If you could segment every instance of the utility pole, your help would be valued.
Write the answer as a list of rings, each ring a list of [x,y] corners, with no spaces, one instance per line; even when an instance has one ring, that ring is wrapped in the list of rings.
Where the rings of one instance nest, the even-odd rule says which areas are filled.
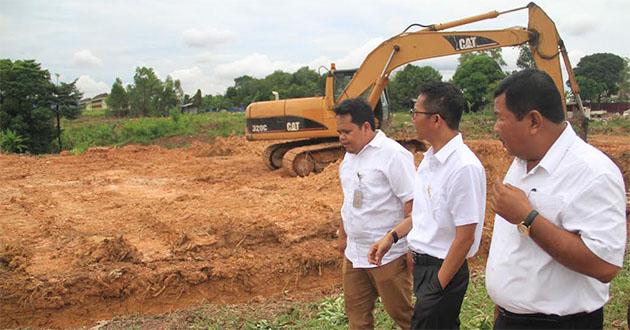
[[[62,148],[61,133],[60,124],[60,120],[59,97],[58,93],[59,83],[59,76],[61,76],[57,73],[55,73],[56,79],[55,93],[56,99],[56,111],[55,109],[57,124],[58,141],[59,147],[59,152],[61,152]]]

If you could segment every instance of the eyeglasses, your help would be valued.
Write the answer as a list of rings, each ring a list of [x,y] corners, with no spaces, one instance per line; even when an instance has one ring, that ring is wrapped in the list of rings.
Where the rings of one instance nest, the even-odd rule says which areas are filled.
[[[438,114],[440,113],[434,112],[429,112],[417,111],[414,109],[410,109],[409,112],[412,116],[415,116],[416,114],[420,114],[433,115]]]

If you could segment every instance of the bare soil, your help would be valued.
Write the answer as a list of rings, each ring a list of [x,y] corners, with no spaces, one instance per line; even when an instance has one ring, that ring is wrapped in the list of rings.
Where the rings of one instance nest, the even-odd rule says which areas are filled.
[[[121,148],[94,148],[81,155],[37,156],[0,155],[0,328],[15,327],[67,328],[93,325],[98,321],[119,315],[164,313],[206,302],[225,304],[259,301],[280,296],[319,296],[340,285],[340,256],[336,250],[336,232],[342,199],[338,179],[338,163],[332,164],[321,173],[304,178],[294,178],[267,169],[259,158],[266,143],[251,143],[238,136],[207,143],[193,143],[189,148],[167,149],[156,146],[129,146]],[[490,185],[505,173],[510,160],[497,141],[466,141],[485,164]],[[630,137],[594,136],[592,143],[612,156],[624,171],[626,186],[630,180]],[[473,267],[482,267],[488,246],[493,216],[488,206],[483,243],[479,258],[473,259]]]

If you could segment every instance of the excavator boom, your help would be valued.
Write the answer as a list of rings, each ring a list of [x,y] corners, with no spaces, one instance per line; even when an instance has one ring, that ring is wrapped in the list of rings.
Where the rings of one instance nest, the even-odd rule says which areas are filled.
[[[378,128],[387,120],[387,106],[386,87],[389,81],[389,75],[397,68],[408,63],[426,59],[489,49],[522,45],[528,43],[537,67],[550,75],[561,95],[565,95],[560,63],[560,55],[564,58],[572,91],[580,106],[579,93],[563,43],[553,22],[540,7],[530,2],[527,6],[502,12],[494,11],[449,22],[431,25],[421,31],[409,32],[405,31],[385,41],[371,51],[356,72],[345,70],[354,74],[346,86],[341,86],[333,63],[326,79],[325,96],[251,103],[246,110],[247,124],[246,137],[250,140],[293,140],[269,146],[263,156],[269,169],[286,168],[289,174],[303,176],[311,172],[320,170],[328,163],[343,155],[342,145],[334,143],[337,137],[335,116],[332,107],[346,99],[360,97],[365,98],[375,112]],[[506,29],[477,31],[442,31],[447,29],[497,17],[514,11],[527,9],[529,13],[528,27],[511,27]],[[419,141],[400,141],[411,149],[422,150],[425,146]],[[566,106],[563,97],[563,106],[566,112]]]

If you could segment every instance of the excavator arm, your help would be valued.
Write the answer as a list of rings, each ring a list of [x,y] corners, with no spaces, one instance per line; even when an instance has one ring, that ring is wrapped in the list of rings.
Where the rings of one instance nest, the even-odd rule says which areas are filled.
[[[560,54],[564,55],[573,93],[579,98],[579,94],[568,59],[555,25],[542,9],[532,2],[528,6],[499,13],[495,11],[447,23],[432,25],[425,29],[415,32],[403,32],[383,42],[368,55],[340,97],[335,103],[341,102],[345,99],[360,96],[367,96],[368,103],[374,108],[377,103],[378,99],[388,82],[389,74],[398,67],[408,63],[425,59],[510,46],[517,46],[528,42],[537,67],[550,75],[554,81],[561,95],[564,95],[564,90],[560,64]],[[500,15],[525,8],[529,9],[529,19],[528,28],[517,27],[498,30],[445,32],[441,30],[482,20],[494,18]],[[563,106],[566,110],[563,97]]]

